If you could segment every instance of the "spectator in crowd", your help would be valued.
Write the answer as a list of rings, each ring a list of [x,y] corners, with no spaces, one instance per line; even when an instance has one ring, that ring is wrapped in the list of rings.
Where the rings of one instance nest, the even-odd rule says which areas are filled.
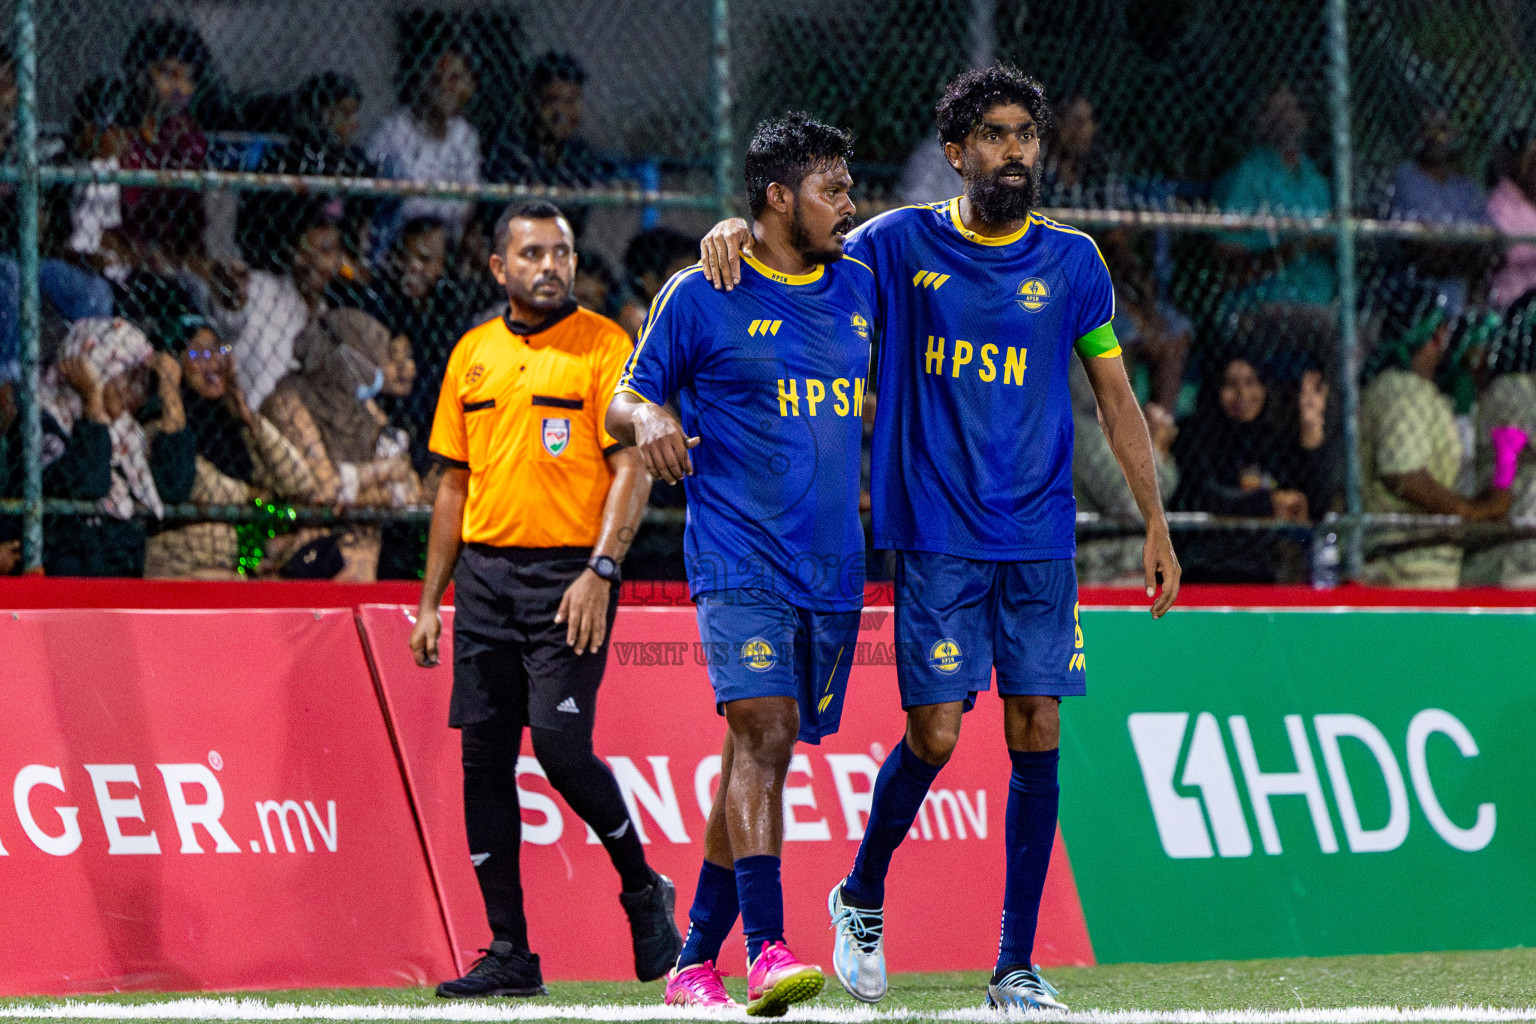
[[[1094,106],[1088,95],[1077,93],[1055,108],[1054,119],[1042,157],[1041,184],[1043,205],[1050,207],[1107,207],[1124,205],[1127,198],[1118,186],[1109,155],[1105,152],[1099,133]]]
[[[572,293],[579,305],[616,321],[619,314],[619,287],[617,279],[606,259],[596,252],[578,252],[578,264]]]
[[[1410,156],[1394,169],[1390,215],[1395,219],[1441,224],[1488,224],[1484,191],[1456,166],[1462,142],[1446,111],[1431,107],[1423,111]],[[1474,244],[1436,241],[1403,242],[1403,260],[1422,280],[1446,294],[1450,316],[1458,316],[1467,308],[1473,277],[1481,277],[1491,258],[1486,247]]]
[[[422,182],[445,182],[475,185],[481,181],[481,154],[479,134],[461,114],[477,90],[476,76],[467,50],[452,37],[434,37],[426,53],[402,52],[396,90],[402,107],[383,119],[366,145],[366,154],[386,177]],[[468,201],[412,197],[402,203],[380,241],[391,245],[400,225],[419,217],[434,217],[446,223],[455,243],[463,236],[472,206]]]
[[[118,170],[130,139],[126,118],[130,96],[126,84],[116,77],[97,76],[86,83],[75,98],[69,126],[70,154],[74,161],[95,171],[109,172]],[[75,187],[71,203],[69,249],[102,272],[111,265],[123,274],[131,263],[128,244],[120,235],[123,222],[120,185],[111,183],[93,183]]]
[[[1224,516],[1274,519],[1304,524],[1321,517],[1333,500],[1325,442],[1327,387],[1322,373],[1314,367],[1303,371],[1294,410],[1284,407],[1274,379],[1266,379],[1263,362],[1246,356],[1231,356],[1219,362],[1203,384],[1195,412],[1182,424],[1172,450],[1182,479],[1170,502],[1175,508]],[[1191,536],[1182,547],[1186,571],[1204,582],[1275,582],[1300,555],[1294,544],[1281,538],[1256,541],[1252,536],[1233,534],[1200,534]]]
[[[490,181],[578,188],[592,187],[610,178],[612,174],[579,136],[583,115],[583,89],[588,75],[572,54],[547,52],[534,63],[529,78],[529,120],[525,126],[509,120],[491,144],[486,162],[486,177]],[[586,218],[587,209],[562,204],[579,239]]]
[[[1511,497],[1510,517],[1518,519],[1536,519],[1536,292],[1528,293],[1511,305],[1487,352],[1486,367],[1491,379],[1478,400],[1474,431],[1476,481],[1480,487],[1509,490]],[[1526,539],[1484,546],[1468,551],[1461,575],[1461,585],[1494,585],[1518,588],[1536,588],[1536,540]]]
[[[194,452],[194,477],[188,500],[199,505],[245,505],[259,495],[306,502],[315,500],[316,484],[300,454],[268,419],[254,412],[245,401],[234,372],[231,350],[196,309],[188,292],[178,289],[163,293],[155,321],[163,344],[177,355],[181,371],[181,399]],[[153,531],[147,541],[144,576],[156,578],[228,579],[238,577],[239,542],[235,525],[227,522],[201,522]],[[265,550],[269,560],[280,565],[282,552],[295,548],[294,537],[270,539]]]
[[[259,410],[279,380],[294,369],[295,341],[307,324],[327,309],[327,293],[338,272],[343,256],[341,235],[331,203],[279,194],[244,203],[236,225],[249,265],[219,265],[209,276],[209,317],[217,333],[233,343],[236,377],[246,401]]]
[[[1171,304],[1159,298],[1157,282],[1135,250],[1130,233],[1122,228],[1105,233],[1101,241],[1101,250],[1114,282],[1116,310],[1116,333],[1134,373],[1136,364],[1145,364],[1148,372],[1151,400],[1171,414],[1178,411],[1184,373],[1192,340],[1192,322]]]
[[[1488,220],[1503,233],[1510,235],[1536,235],[1536,129],[1523,132],[1511,132],[1502,142],[1496,160],[1497,183],[1488,197],[1486,208]],[[1508,246],[1501,266],[1490,284],[1489,303],[1497,309],[1505,309],[1521,296],[1536,287],[1536,245],[1521,243]]]
[[[358,305],[389,328],[397,339],[403,338],[419,379],[416,386],[396,397],[391,421],[404,428],[413,440],[413,457],[419,471],[425,472],[428,465],[427,440],[448,359],[459,337],[472,326],[477,296],[470,286],[449,271],[450,244],[446,224],[433,218],[417,218],[404,225],[388,264],[369,289],[360,296]]]
[[[1219,235],[1216,252],[1229,264],[1234,289],[1227,302],[1227,312],[1235,315],[1229,327],[1251,346],[1268,350],[1278,345],[1310,351],[1328,360],[1333,360],[1335,269],[1326,252],[1332,243],[1322,236],[1277,239],[1271,231],[1256,230]],[[1325,216],[1332,211],[1329,185],[1303,147],[1309,121],[1297,97],[1288,86],[1280,86],[1267,97],[1256,119],[1256,144],[1216,186],[1216,199],[1225,212],[1292,217]]]
[[[1383,341],[1371,358],[1373,375],[1360,400],[1360,456],[1364,510],[1369,513],[1451,514],[1475,522],[1502,520],[1510,508],[1510,491],[1498,489],[1468,500],[1454,488],[1463,460],[1463,448],[1450,403],[1432,381],[1448,349],[1451,331],[1445,295],[1424,287],[1404,287],[1391,297],[1382,329]],[[1458,584],[1463,554],[1462,545],[1406,531],[1387,530],[1369,538],[1362,580],[1372,584],[1409,587],[1453,588]]]
[[[631,293],[621,309],[618,321],[633,338],[637,338],[646,321],[650,305],[665,282],[698,259],[699,241],[675,229],[662,226],[640,232],[628,243],[623,260]]]
[[[123,169],[181,170],[204,167],[209,143],[191,108],[209,58],[202,36],[186,24],[172,19],[157,19],[142,24],[131,39],[124,59],[131,96],[129,119],[132,129],[120,159]],[[150,247],[168,243],[175,249],[187,249],[188,209],[202,206],[202,194],[198,191],[132,187],[122,190],[124,228],[137,243]]]
[[[1069,383],[1074,422],[1073,490],[1079,512],[1093,513],[1129,524],[1142,524],[1142,517],[1104,432],[1098,413],[1097,403],[1080,360],[1074,357],[1069,364]],[[1078,542],[1077,569],[1081,583],[1139,585],[1146,579],[1143,561],[1144,528],[1123,536],[1089,536]],[[1179,473],[1171,451],[1179,431],[1168,409],[1152,401],[1144,409],[1154,449],[1155,467],[1161,493],[1171,495],[1178,485]]]
[[[375,401],[393,373],[397,380],[407,377],[401,368],[387,369],[391,356],[391,331],[359,309],[330,311],[306,327],[297,348],[301,370],[282,379],[260,409],[299,451],[315,480],[317,501],[327,505],[396,507],[414,503],[420,498],[420,485],[408,454],[408,444],[387,427],[387,419]],[[348,579],[368,582],[376,578],[380,544],[378,529],[358,527],[339,539]]]
[[[44,373],[39,395],[44,427],[43,456],[45,492],[52,496],[96,501],[101,513],[92,517],[58,517],[46,524],[45,572],[62,576],[143,576],[147,528],[139,517],[163,518],[165,504],[185,501],[192,490],[194,451],[180,396],[180,366],[171,355],[155,353],[143,333],[125,320],[92,318],[76,321],[62,344],[58,361]],[[138,420],[154,389],[159,415],[145,427]]]
[[[302,82],[293,95],[293,114],[286,145],[271,151],[263,161],[263,170],[276,173],[376,178],[380,171],[356,142],[362,94],[355,78],[336,72],[327,72],[312,76]],[[340,272],[344,279],[366,281],[371,221],[377,203],[366,197],[352,196],[332,201],[342,204],[341,224],[346,257]]]

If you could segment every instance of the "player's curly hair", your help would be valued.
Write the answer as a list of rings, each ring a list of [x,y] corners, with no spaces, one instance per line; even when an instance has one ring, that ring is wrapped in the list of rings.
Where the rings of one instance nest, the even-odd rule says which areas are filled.
[[[1016,103],[1026,108],[1035,121],[1037,134],[1043,135],[1051,128],[1052,112],[1042,84],[1013,65],[999,62],[984,69],[967,71],[956,78],[947,86],[935,109],[939,142],[962,144],[966,136],[981,124],[987,110],[1000,104]]]
[[[854,136],[850,131],[817,122],[806,113],[796,111],[759,123],[747,151],[744,163],[748,207],[755,219],[767,207],[767,188],[773,181],[796,191],[806,177],[828,169],[839,160],[852,160]]]

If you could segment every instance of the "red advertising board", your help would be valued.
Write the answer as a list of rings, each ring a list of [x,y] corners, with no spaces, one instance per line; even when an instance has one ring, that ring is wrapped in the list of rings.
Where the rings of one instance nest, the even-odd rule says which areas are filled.
[[[698,636],[692,608],[623,608],[618,615],[599,707],[595,745],[614,770],[655,867],[675,879],[679,893],[678,919],[684,923],[700,863],[704,822],[713,793],[725,724],[715,711],[706,672],[695,656]],[[1010,765],[1003,742],[1000,702],[987,696],[967,718],[959,749],[938,780],[911,837],[897,853],[887,891],[887,957],[894,972],[990,968],[996,953],[1004,869],[1003,822]],[[847,871],[863,831],[875,772],[905,727],[894,683],[893,626],[889,610],[867,610],[840,732],[817,746],[800,744],[786,787],[784,870],[787,938],[800,955],[829,965],[831,943],[825,906],[828,890]],[[465,967],[490,939],[464,836],[458,738],[446,725],[451,678],[451,640],[446,634],[441,667],[417,669],[407,648],[411,619],[402,607],[369,606],[360,615],[424,834],[456,955]],[[526,737],[519,774],[524,826],[523,871],[531,940],[549,979],[617,979],[632,977],[627,926],[617,899],[618,880],[597,840],[542,777]],[[1046,891],[1035,958],[1043,965],[1092,963],[1093,955],[1064,848],[1058,835]],[[721,959],[731,973],[741,973],[744,955],[737,930]]]
[[[4,649],[6,729],[0,729],[0,780],[10,785],[11,801],[1,806],[0,994],[58,994],[129,989],[193,990],[417,984],[441,978],[453,968],[446,932],[351,609],[178,612],[82,610],[20,611],[0,616],[0,649]]]

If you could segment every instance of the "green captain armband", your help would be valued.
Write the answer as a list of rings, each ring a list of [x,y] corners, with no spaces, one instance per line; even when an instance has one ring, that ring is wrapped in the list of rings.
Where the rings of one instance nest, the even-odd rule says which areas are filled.
[[[1112,322],[1108,322],[1076,340],[1075,349],[1082,358],[1099,357],[1107,358],[1120,356],[1123,352],[1113,330]]]

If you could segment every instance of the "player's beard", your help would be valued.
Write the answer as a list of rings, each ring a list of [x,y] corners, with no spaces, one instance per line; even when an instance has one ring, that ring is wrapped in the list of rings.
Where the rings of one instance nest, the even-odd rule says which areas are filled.
[[[966,195],[977,218],[987,224],[1002,224],[1024,220],[1041,200],[1041,169],[1038,163],[1033,167],[1025,168],[1020,163],[1006,164],[989,173],[967,169],[964,175]],[[1025,185],[1008,185],[1001,181],[1004,170],[1024,168],[1027,181]]]
[[[797,203],[791,215],[790,224],[790,245],[808,262],[814,264],[829,264],[842,258],[843,253],[840,248],[820,248],[810,238],[802,217],[800,205]],[[834,226],[835,230],[845,235],[854,228],[854,222],[851,216],[840,221]]]

